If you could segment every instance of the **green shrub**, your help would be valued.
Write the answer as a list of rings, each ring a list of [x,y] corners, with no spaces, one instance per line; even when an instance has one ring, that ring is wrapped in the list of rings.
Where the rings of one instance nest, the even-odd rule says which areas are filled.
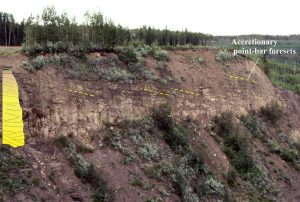
[[[179,150],[187,150],[188,148],[188,142],[187,135],[189,131],[186,128],[177,126],[176,125],[171,115],[171,108],[169,104],[165,103],[160,105],[152,110],[152,116],[155,122],[155,123],[159,129],[163,130],[163,137],[166,142],[171,148],[177,152],[179,152]]]
[[[251,171],[243,174],[242,177],[243,179],[248,181],[257,189],[264,195],[265,195],[270,192],[273,188],[272,184],[269,177],[264,169],[256,164],[252,169]]]
[[[225,192],[224,187],[224,185],[212,177],[211,176],[207,178],[204,183],[201,182],[198,186],[198,194],[201,196],[199,197],[206,195],[214,195],[223,196]]]
[[[63,66],[67,66],[71,68],[77,63],[79,62],[75,60],[77,59],[76,58],[66,53],[60,53],[58,54],[54,54],[50,56],[49,55],[48,63],[51,64],[55,65],[56,67]]]
[[[275,121],[274,122],[278,120],[282,117],[283,113],[283,111],[281,107],[278,103],[279,102],[273,101],[272,102],[267,104],[266,106],[261,108],[261,114],[266,118],[271,121]]]
[[[175,126],[174,120],[172,119],[171,112],[171,107],[169,104],[165,103],[158,106],[158,107],[153,109],[152,112],[152,116],[155,122],[155,123],[158,127],[159,128],[166,131],[167,132],[171,132],[174,130]]]
[[[128,64],[132,63],[136,63],[143,60],[143,58],[149,55],[152,55],[156,60],[161,61],[169,61],[168,52],[157,47],[151,47],[146,45],[140,44],[135,44],[124,47],[122,47],[118,56],[120,60]]]
[[[193,168],[189,166],[188,159],[186,156],[184,156],[176,160],[174,166],[175,168],[172,175],[172,179],[175,184],[175,188],[178,190],[181,201],[199,201],[199,199],[193,188],[191,186],[191,181],[193,180],[197,180],[198,175],[197,177],[196,173]]]
[[[249,202],[270,202],[275,201],[261,194],[250,194],[249,198]]]
[[[155,74],[148,69],[147,70],[146,64],[144,60],[142,60],[135,63],[128,64],[128,71],[134,75],[135,75],[137,79],[142,79],[156,81],[159,79]]]
[[[151,71],[147,69],[143,69],[141,72],[141,77],[146,80],[155,81],[160,81],[159,77],[157,76]]]
[[[88,170],[86,177],[85,175],[85,180],[92,185],[92,201],[95,202],[109,202],[114,201],[114,194],[113,190],[109,187],[107,181],[103,178],[102,173],[99,172],[94,165],[94,164],[91,163]]]
[[[277,144],[272,141],[273,140],[268,140],[267,145],[268,149],[269,147],[270,152],[278,154],[283,160],[292,164],[296,170],[300,171],[300,159],[297,150],[290,149],[286,148],[282,148]]]
[[[221,114],[221,115],[216,116],[213,118],[214,126],[213,128],[216,133],[221,136],[232,133],[235,129],[235,127],[233,123],[233,116],[232,112],[227,111],[222,113]]]
[[[202,153],[199,153],[201,152],[197,150],[197,151],[189,149],[186,151],[185,155],[187,158],[188,165],[195,171],[197,175],[199,175],[205,173],[206,173],[206,169],[203,156]]]
[[[202,56],[197,57],[193,57],[189,55],[189,56],[186,57],[187,62],[191,65],[194,66],[195,64],[199,64],[202,65],[200,64],[205,64],[206,60],[205,62],[205,58],[201,57]]]
[[[135,176],[131,179],[130,183],[132,186],[136,186],[141,187],[144,185],[142,181],[142,178]]]
[[[180,128],[176,127],[171,131],[165,131],[163,137],[166,142],[171,148],[177,152],[181,148],[186,150],[188,147],[188,141],[186,136],[186,132],[184,128]]]
[[[25,51],[23,50],[27,51],[25,52],[26,54],[31,56],[35,56],[43,52],[44,48],[39,44],[36,43],[30,47],[26,47],[26,48],[22,50]]]
[[[68,47],[68,43],[60,41],[56,43],[55,46],[56,50],[55,48],[55,52],[62,53],[63,53],[67,52],[69,48]]]
[[[156,50],[155,50],[153,55],[156,60],[159,61],[169,61],[168,52],[164,50],[158,49]]]
[[[246,173],[250,171],[254,167],[255,163],[251,155],[250,147],[248,138],[244,135],[240,134],[240,129],[234,126],[233,120],[233,116],[231,112],[225,112],[218,116],[214,117],[213,120],[215,124],[214,129],[218,135],[224,138],[224,153],[228,156],[231,163],[240,173]]]
[[[132,153],[125,149],[125,150],[122,151],[126,151],[122,153],[125,155],[125,156],[123,160],[123,164],[125,165],[129,165],[133,160],[134,162],[134,157]]]
[[[207,61],[205,61],[205,58],[204,58],[200,56],[195,58],[195,62],[197,62],[199,64],[203,64]]]
[[[117,81],[122,81],[126,83],[127,83],[131,82],[134,78],[134,75],[133,75],[125,70],[115,67],[104,70],[102,70],[99,76],[102,79],[106,79],[104,80],[119,82]]]
[[[265,143],[267,142],[267,130],[262,122],[259,121],[256,117],[252,115],[247,115],[249,116],[242,116],[240,119],[244,125],[250,132],[250,133],[259,138]]]
[[[56,54],[53,55],[53,56],[49,58],[49,63],[52,64],[57,65],[55,66],[60,66],[62,63],[60,55]]]
[[[81,60],[85,60],[86,58],[86,54],[87,50],[86,47],[82,46],[73,46],[68,49],[68,53],[69,55],[79,59]]]
[[[59,135],[56,139],[56,141],[54,141],[60,145],[58,146],[64,147],[62,148],[69,147],[69,138],[68,137],[63,135]]]
[[[300,159],[299,159],[295,161],[294,162],[294,166],[297,171],[300,171]]]
[[[157,146],[153,144],[146,142],[148,139],[154,128],[154,124],[152,119],[148,117],[137,120],[125,120],[120,122],[114,127],[110,129],[109,142],[110,140],[111,145],[118,149],[125,156],[124,163],[127,164],[134,160],[135,155],[135,151],[132,151],[127,148],[128,144],[125,145],[126,139],[130,139],[132,144],[136,145],[138,155],[142,158],[150,160],[158,160],[160,157],[160,153]]]
[[[128,64],[128,71],[131,73],[136,74],[140,74],[145,68],[146,70],[146,64],[144,60],[140,61],[139,61],[135,63]]]
[[[156,64],[156,68],[160,70],[165,70],[168,66],[166,62],[164,61],[157,61]]]
[[[226,177],[227,182],[230,186],[234,186],[236,182],[237,173],[236,172],[234,169],[231,169],[227,172]]]
[[[31,61],[33,67],[36,69],[38,69],[38,70],[43,68],[45,65],[46,64],[44,56],[40,55],[42,56],[37,56],[36,58],[32,59],[32,63]]]
[[[228,62],[242,59],[242,57],[238,55],[233,55],[233,54],[228,52],[225,50],[221,50],[216,56],[216,61],[219,62]]]
[[[2,145],[0,148],[0,172],[9,172],[13,170],[24,168],[26,166],[26,162],[23,157],[15,155],[6,147]]]
[[[9,150],[7,146],[1,145],[0,150],[0,198],[1,200],[3,194],[8,193],[15,193],[27,191],[30,188],[31,184],[27,178],[26,178],[24,173],[22,173],[22,170],[26,168],[26,162],[24,158],[20,156],[16,155]]]
[[[245,151],[234,152],[232,149],[232,147],[227,147],[225,150],[225,154],[228,156],[231,163],[240,173],[245,173],[250,172],[255,164],[252,155]]]
[[[88,145],[81,143],[80,142],[77,146],[79,152],[88,153],[93,153],[94,152],[94,148]]]
[[[298,156],[296,152],[294,150],[290,149],[283,148],[280,153],[281,158],[286,161],[289,162],[293,163],[294,162],[297,160]]]
[[[43,51],[46,53],[52,53],[50,54],[57,53],[64,53],[68,52],[69,48],[68,43],[61,41],[54,43],[48,43],[47,45],[43,46]]]
[[[140,156],[144,159],[149,160],[158,160],[160,156],[159,148],[154,144],[145,143],[139,148],[138,152]]]
[[[171,162],[164,160],[158,163],[155,163],[155,164],[145,169],[145,174],[149,177],[154,178],[159,180],[164,176],[170,176],[174,171],[174,166]]]
[[[266,144],[269,149],[271,153],[275,153],[279,154],[281,151],[280,146],[272,141],[273,140],[267,140],[267,144]]]
[[[238,134],[230,134],[226,136],[224,143],[225,147],[224,151],[225,153],[229,158],[229,160],[234,167],[241,173],[245,173],[250,172],[254,165],[255,164],[250,152],[248,140]]]
[[[294,142],[294,145],[300,154],[300,141],[299,140],[296,142]]]
[[[192,187],[190,185],[186,184],[182,184],[180,187],[180,191],[179,196],[180,194],[181,201],[196,202],[200,201],[199,200],[199,198],[195,192],[194,194],[194,191]]]
[[[155,197],[151,197],[145,200],[145,202],[162,202],[164,201],[160,198],[156,196]]]
[[[140,44],[136,46],[136,51],[140,53],[143,57],[145,57],[151,54],[152,48],[150,46],[142,44]]]
[[[26,70],[30,72],[34,70],[34,67],[31,65],[32,64],[27,61],[23,61],[21,64],[22,67]]]
[[[124,62],[128,64],[129,63],[134,63],[138,62],[139,58],[137,53],[134,47],[133,46],[129,46],[127,47],[123,47],[121,50],[121,51],[118,56],[119,60]]]

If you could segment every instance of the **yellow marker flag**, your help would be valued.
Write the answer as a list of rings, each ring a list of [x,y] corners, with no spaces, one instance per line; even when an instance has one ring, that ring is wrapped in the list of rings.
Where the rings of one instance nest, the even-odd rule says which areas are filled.
[[[22,110],[19,101],[18,85],[12,73],[11,67],[3,68],[2,73],[3,78],[2,79],[2,143],[10,145],[15,148],[20,146],[24,146],[24,136],[23,127]]]

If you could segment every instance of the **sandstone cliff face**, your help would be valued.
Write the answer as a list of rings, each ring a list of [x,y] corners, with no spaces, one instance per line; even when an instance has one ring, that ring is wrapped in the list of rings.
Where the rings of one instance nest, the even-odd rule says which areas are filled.
[[[138,82],[131,84],[114,83],[102,81],[85,81],[68,78],[67,74],[62,70],[49,67],[31,74],[20,67],[15,67],[14,71],[20,87],[20,97],[25,114],[24,116],[25,128],[28,136],[43,136],[51,138],[61,134],[66,135],[71,133],[86,141],[89,133],[93,133],[101,130],[106,122],[110,122],[120,119],[135,119],[142,116],[150,110],[152,106],[168,101],[174,108],[174,116],[179,119],[190,118],[199,120],[205,126],[212,116],[219,112],[229,110],[237,114],[245,114],[251,110],[257,110],[272,100],[278,101],[286,107],[285,103],[278,94],[272,84],[259,68],[255,67],[250,79],[255,81],[255,84],[245,80],[254,66],[254,62],[246,60],[223,65],[215,61],[216,50],[202,50],[190,51],[169,51],[170,61],[164,71],[168,71],[173,81],[165,85],[154,84],[150,82]],[[191,67],[186,58],[188,56],[205,58],[205,63]],[[156,62],[151,58],[146,58],[147,66],[158,75],[161,70],[157,68]],[[170,92],[172,96],[158,95],[144,91],[144,86],[158,92]],[[174,88],[196,93],[199,95],[194,95],[174,90]],[[238,79],[230,77],[230,75],[242,78]],[[84,95],[86,93],[95,95],[94,96]]]

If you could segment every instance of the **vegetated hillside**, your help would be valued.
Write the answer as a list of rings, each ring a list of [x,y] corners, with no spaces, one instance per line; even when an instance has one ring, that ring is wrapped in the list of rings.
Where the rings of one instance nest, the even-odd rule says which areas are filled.
[[[21,104],[24,112],[24,121],[27,146],[13,150],[1,145],[0,184],[1,196],[4,201],[218,201],[299,201],[300,177],[299,147],[300,135],[300,97],[292,92],[276,89],[260,69],[256,68],[252,75],[247,78],[255,62],[215,49],[187,49],[166,51],[147,46],[130,46],[111,53],[103,52],[84,54],[69,53],[47,54],[31,58],[21,55],[6,56],[1,59],[1,65],[13,64],[13,71],[19,86]]]

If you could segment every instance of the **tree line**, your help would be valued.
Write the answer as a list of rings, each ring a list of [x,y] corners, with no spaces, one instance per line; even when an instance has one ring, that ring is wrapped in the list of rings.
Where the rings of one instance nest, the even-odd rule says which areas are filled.
[[[162,30],[151,27],[144,26],[140,28],[131,30],[120,25],[116,25],[113,21],[104,17],[101,12],[87,12],[85,13],[83,22],[79,23],[77,22],[75,17],[72,18],[65,12],[58,14],[54,7],[45,7],[40,15],[34,16],[30,16],[20,24],[15,23],[13,16],[9,14],[5,15],[8,20],[0,21],[6,23],[5,26],[1,24],[1,34],[7,37],[1,37],[3,40],[2,45],[21,45],[23,42],[27,48],[28,47],[38,44],[42,46],[47,46],[53,44],[62,43],[70,45],[93,46],[108,48],[125,45],[133,41],[139,41],[148,45],[156,44],[161,46],[192,45],[208,45],[212,39],[211,35],[200,33],[194,33],[187,30],[181,31],[171,31],[167,29]]]
[[[205,45],[209,45],[212,40],[213,40],[213,36],[207,34],[190,32],[186,29],[183,31],[171,31],[167,29],[167,27],[163,30],[156,29],[152,27],[143,26],[142,28],[132,30],[131,33],[134,40],[142,41],[143,42],[148,45],[155,44],[159,45],[160,46],[165,46],[190,45],[196,45],[194,46],[200,45],[204,46]]]
[[[8,13],[2,12],[0,12],[0,45],[5,46],[15,46],[19,45],[23,42],[24,32],[24,24],[23,22],[19,24],[20,23],[15,22],[13,15]]]
[[[221,40],[230,40],[230,41],[234,39],[240,38],[241,39],[251,39],[256,38],[262,40],[285,40],[294,41],[298,41],[300,40],[300,36],[299,34],[287,35],[266,35],[252,34],[248,34],[250,35],[246,35],[228,36],[215,36],[216,39]]]

